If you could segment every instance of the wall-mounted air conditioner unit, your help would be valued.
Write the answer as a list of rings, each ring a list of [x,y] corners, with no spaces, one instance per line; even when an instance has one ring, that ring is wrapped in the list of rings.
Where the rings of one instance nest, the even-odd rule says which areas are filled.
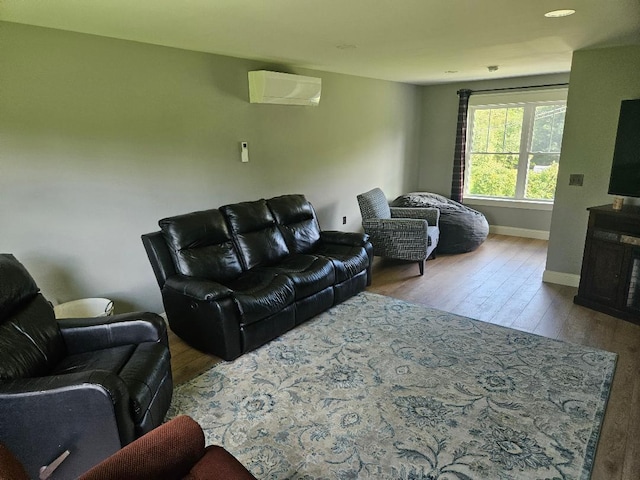
[[[321,79],[319,78],[268,71],[264,70],[248,72],[249,88],[249,98],[251,103],[281,104],[288,105],[306,105],[317,106],[319,102],[321,94]]]

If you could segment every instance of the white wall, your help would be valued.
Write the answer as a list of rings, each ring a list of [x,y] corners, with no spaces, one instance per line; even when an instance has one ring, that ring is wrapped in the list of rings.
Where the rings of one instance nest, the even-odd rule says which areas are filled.
[[[159,218],[230,203],[290,193],[304,193],[315,206],[323,229],[360,230],[360,216],[355,195],[378,185],[391,196],[417,187],[417,161],[418,87],[323,72],[290,72],[322,77],[322,98],[319,107],[248,104],[247,71],[278,67],[250,61],[55,30],[0,22],[0,194],[1,252],[12,253],[26,265],[47,297],[55,303],[88,296],[106,296],[116,301],[116,312],[137,309],[163,311],[159,291],[139,236],[156,229]],[[249,141],[250,163],[240,163],[239,141]]]

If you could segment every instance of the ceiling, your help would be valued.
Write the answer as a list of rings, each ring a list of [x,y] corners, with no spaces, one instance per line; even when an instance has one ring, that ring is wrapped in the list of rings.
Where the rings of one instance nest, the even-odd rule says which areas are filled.
[[[579,49],[635,44],[640,46],[640,0],[179,0],[0,0],[0,20],[40,26],[262,61],[272,65],[313,69],[394,81],[422,84],[442,83],[565,72],[570,70],[572,52]],[[563,18],[546,18],[543,13],[557,9],[576,9],[576,14]],[[488,66],[498,66],[498,71],[490,72]]]

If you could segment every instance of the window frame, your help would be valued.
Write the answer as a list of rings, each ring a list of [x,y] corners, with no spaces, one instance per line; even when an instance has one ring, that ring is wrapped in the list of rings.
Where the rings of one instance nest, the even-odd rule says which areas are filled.
[[[527,173],[532,144],[535,107],[542,105],[566,105],[568,88],[555,88],[532,91],[504,92],[485,94],[475,94],[470,97],[467,115],[467,128],[465,158],[464,198],[470,203],[521,208],[552,209],[555,199],[533,199],[525,198]],[[518,158],[518,167],[514,197],[504,197],[481,195],[476,195],[469,193],[470,159],[472,153],[471,148],[473,137],[473,117],[476,111],[481,109],[502,108],[507,107],[524,107],[520,145],[520,150],[517,154]],[[561,152],[560,148],[558,160],[560,160]]]

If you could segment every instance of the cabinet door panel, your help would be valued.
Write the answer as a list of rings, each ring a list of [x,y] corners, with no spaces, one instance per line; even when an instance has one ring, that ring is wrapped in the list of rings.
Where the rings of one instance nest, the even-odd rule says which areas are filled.
[[[620,277],[621,270],[622,270],[625,251],[623,245],[597,240],[591,240],[592,244],[589,249],[588,267],[586,272],[585,294],[594,300],[605,302],[614,306],[617,302],[621,283],[625,280]]]
[[[629,286],[625,301],[627,309],[631,310],[640,315],[640,249],[634,249],[632,256],[632,265],[630,269],[629,282]]]

